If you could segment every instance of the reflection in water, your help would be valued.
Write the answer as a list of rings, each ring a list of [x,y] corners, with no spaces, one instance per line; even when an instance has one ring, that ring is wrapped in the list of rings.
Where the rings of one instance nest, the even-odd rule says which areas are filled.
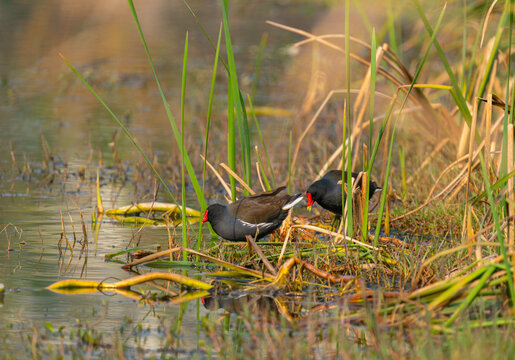
[[[236,295],[232,294],[230,295],[226,295],[206,296],[201,299],[205,308],[214,311],[222,309],[230,313],[243,316],[251,313],[256,315],[256,320],[261,321],[265,319],[272,319],[277,320],[281,313],[278,309],[278,301],[275,297],[258,294],[242,294]],[[290,320],[290,316],[287,316],[288,320]]]
[[[231,314],[237,315],[245,318],[249,318],[255,321],[276,324],[282,319],[300,326],[311,318],[315,314],[326,313],[332,309],[347,307],[346,304],[333,302],[335,300],[322,301],[314,296],[305,294],[287,295],[278,294],[274,295],[270,294],[254,293],[242,293],[232,292],[228,294],[216,289],[210,291],[212,295],[201,298],[204,308],[214,311],[222,309]]]

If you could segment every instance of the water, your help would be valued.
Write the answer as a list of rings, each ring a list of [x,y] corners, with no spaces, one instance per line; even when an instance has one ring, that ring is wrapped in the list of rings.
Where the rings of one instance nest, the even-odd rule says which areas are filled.
[[[173,188],[178,172],[177,152],[170,127],[126,1],[91,1],[85,2],[55,0],[35,3],[1,2],[0,7],[0,74],[2,81],[0,92],[0,280],[7,288],[0,310],[0,335],[12,335],[17,346],[16,331],[51,323],[55,330],[61,326],[72,328],[76,319],[95,323],[95,328],[108,334],[129,320],[155,329],[163,318],[169,326],[182,314],[181,349],[194,349],[204,336],[198,332],[198,319],[210,312],[196,301],[187,306],[159,306],[152,308],[120,295],[104,294],[60,295],[45,289],[50,283],[67,278],[81,278],[89,280],[124,279],[130,276],[118,263],[104,261],[105,254],[125,249],[135,241],[140,245],[159,244],[167,248],[167,233],[163,227],[134,228],[120,225],[109,219],[104,219],[96,240],[92,228],[91,216],[96,202],[94,180],[97,166],[101,163],[103,176],[101,192],[106,208],[152,199],[154,185],[146,167],[133,147],[106,112],[70,71],[58,54],[62,53],[101,94],[113,110],[127,125],[143,148],[161,164],[169,164],[169,181]],[[174,114],[178,116],[183,45],[185,32],[189,30],[190,48],[187,108],[187,142],[195,152],[201,146],[204,120],[214,51],[181,1],[136,2],[143,29]],[[231,12],[231,29],[242,83],[251,79],[257,46],[264,31],[270,29],[264,21],[271,18],[309,27],[321,10],[317,7],[264,1],[250,5],[236,1]],[[276,83],[274,79],[286,62],[283,47],[291,42],[290,35],[270,37],[262,70],[262,80],[256,98],[262,104],[275,100],[272,89]],[[217,2],[191,1],[190,4],[211,36],[216,38],[222,13]],[[214,115],[215,126],[224,116],[224,78],[220,76]],[[69,242],[77,241],[71,261],[69,250],[60,258],[66,242],[60,242],[63,230],[62,221]],[[147,336],[145,348],[156,350],[162,335],[153,330]],[[211,135],[213,144],[224,142],[224,129]],[[194,195],[190,192],[187,202],[197,207]],[[81,244],[88,241],[87,252],[80,254]],[[270,62],[274,56],[283,59],[279,64]],[[83,220],[88,238],[81,232]],[[160,199],[170,201],[160,191]]]

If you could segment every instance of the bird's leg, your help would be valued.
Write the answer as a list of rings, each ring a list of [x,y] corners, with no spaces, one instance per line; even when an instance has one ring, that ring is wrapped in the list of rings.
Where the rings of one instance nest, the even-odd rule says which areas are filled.
[[[249,255],[249,260],[252,259],[253,255],[253,248],[249,240],[249,236],[246,236],[247,244]]]
[[[247,235],[246,237],[249,254],[249,259],[252,259],[253,254],[253,250],[252,250],[254,247],[252,243],[253,240],[251,236]],[[256,232],[254,236],[254,239],[257,239],[259,232],[259,227],[258,229],[257,227]]]
[[[340,225],[341,221],[341,215],[335,214],[332,219],[331,221],[330,228],[331,226],[331,231],[337,231]]]
[[[253,248],[260,258],[262,262],[265,266],[270,272],[272,274],[275,276],[277,274],[276,270],[271,264],[258,246],[252,237],[246,234],[246,238],[250,248],[251,244]]]

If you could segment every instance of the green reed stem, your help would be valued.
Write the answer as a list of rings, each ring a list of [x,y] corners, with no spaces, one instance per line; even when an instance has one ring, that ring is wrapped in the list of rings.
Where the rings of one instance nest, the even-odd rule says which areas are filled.
[[[476,96],[482,97],[487,86],[494,63],[497,56],[501,38],[506,24],[506,19],[508,15],[510,7],[510,0],[506,0],[504,8],[501,16],[497,23],[498,24],[495,37],[493,46],[489,56],[486,68],[486,71],[483,76]],[[512,51],[508,51],[509,54]]]
[[[395,1],[396,8],[400,5],[397,1],[393,0],[388,0],[386,6],[387,4],[387,22],[389,39],[389,43],[393,52],[397,54],[401,55],[399,51],[398,52],[398,47],[396,31],[395,26],[395,15],[394,17],[392,6],[393,6],[392,2]]]
[[[242,155],[244,178],[247,183],[250,187],[252,186],[251,169],[251,163],[250,138],[248,130],[248,124],[244,112],[244,108],[242,98],[240,94],[238,83],[235,61],[229,29],[228,20],[228,0],[223,0],[223,4],[222,8],[224,29],[228,64],[229,70],[229,87],[230,87],[233,100],[233,104],[236,115],[236,119],[239,131],[240,144]]]
[[[495,272],[496,268],[495,266],[490,266],[486,272],[482,275],[478,283],[469,293],[466,298],[458,307],[451,317],[446,321],[444,326],[447,327],[451,326],[452,324],[457,318],[472,302],[483,288],[485,284],[492,274]]]
[[[235,126],[234,107],[234,103],[232,93],[232,87],[229,85],[227,95],[227,107],[228,115],[227,113],[228,129],[227,143],[228,159],[228,165],[230,169],[236,172],[236,167],[235,144]],[[236,182],[233,176],[230,176],[230,180],[231,196],[232,201],[236,201]]]
[[[369,210],[369,201],[370,185],[371,173],[367,171],[370,160],[373,134],[373,123],[375,108],[376,69],[377,67],[376,61],[377,43],[375,31],[375,28],[372,29],[371,39],[370,72],[371,72],[370,83],[369,116],[369,135],[367,159],[364,159],[363,164],[363,171],[367,173],[367,181],[365,185],[365,203],[363,204],[362,235],[363,242],[367,242],[367,238],[369,219],[368,208]]]
[[[215,57],[212,74],[212,78],[209,96],[206,128],[206,132],[204,146],[204,159],[202,173],[202,191],[204,194],[205,188],[206,169],[207,161],[207,157],[209,134],[212,111],[212,107],[214,95],[214,91],[216,80],[217,70],[219,58],[219,53],[221,40],[222,28],[222,24],[220,24],[218,39],[216,47]],[[200,249],[200,245],[202,237],[202,230],[203,226],[202,222],[200,222],[198,238],[197,245],[197,251],[201,250]],[[206,206],[201,206],[201,214],[205,214],[204,213],[207,207],[207,203]],[[214,237],[216,235],[211,228],[211,232]]]
[[[439,44],[439,43],[435,38],[434,44],[440,58],[448,75],[456,97],[456,103],[462,115],[470,127],[472,117],[467,105],[464,97],[457,80],[447,59],[443,50]],[[412,0],[414,2],[420,17],[422,20],[426,29],[433,39],[434,32],[430,25],[420,4],[419,0]]]
[[[378,214],[377,222],[375,231],[374,244],[377,247],[381,225],[384,210],[387,199],[388,187],[389,176],[391,164],[392,151],[393,147],[394,139],[396,127],[394,123],[390,139],[389,149],[388,154],[386,168],[384,181],[381,194],[381,199],[379,207]]]
[[[507,182],[510,178],[515,176],[515,170],[514,170],[499,179],[495,183],[491,185],[491,190],[495,192],[499,190],[503,185],[507,183]],[[486,190],[479,194],[474,197],[470,200],[472,205],[475,205],[482,199],[486,196]]]
[[[182,245],[184,248],[188,247],[187,234],[186,200],[185,179],[185,155],[186,151],[184,147],[184,116],[186,84],[187,68],[188,46],[188,32],[186,32],[186,36],[185,40],[184,51],[183,66],[181,88],[181,143],[182,147],[181,152],[182,155],[181,160],[181,183],[182,205],[181,213],[182,217]],[[187,261],[187,252],[183,249],[183,261]]]
[[[287,178],[288,186],[288,191],[290,194],[291,190],[291,184],[292,160],[292,131],[290,131],[289,138],[288,157],[288,180]]]
[[[216,52],[216,48],[214,43],[200,21],[195,13],[186,0],[183,0],[184,5],[186,6],[191,15],[192,15],[196,22],[199,26],[204,35],[211,45],[214,51],[215,50]],[[222,63],[228,72],[228,67],[224,59],[220,56],[219,58]]]
[[[443,19],[446,8],[445,4],[435,26],[435,30],[432,31],[430,40],[422,59],[414,75],[410,86],[404,97],[399,110],[398,116],[401,116],[402,111],[414,86],[427,59],[430,50],[433,43],[436,45],[436,35]],[[381,196],[381,200],[377,222],[374,241],[376,247],[379,236],[383,212],[387,196],[387,190],[392,148],[396,126],[393,123],[393,128],[390,143],[385,179]],[[379,138],[374,149],[371,162],[369,165],[369,174],[378,148],[378,143],[381,138]],[[394,103],[392,102],[387,112],[389,118]],[[380,130],[380,135],[382,136],[384,125]],[[413,0],[416,2],[419,0]],[[384,121],[387,121],[386,117]]]
[[[242,121],[243,129],[243,136],[245,145],[242,150],[244,152],[244,156],[241,157],[245,159],[244,164],[245,169],[244,173],[246,177],[245,179],[248,185],[252,188],[252,173],[251,150],[250,143],[251,145],[250,137],[250,133],[248,121],[247,113],[243,97],[240,90],[238,88],[239,99],[243,117]],[[245,194],[248,195],[247,191],[245,191]]]

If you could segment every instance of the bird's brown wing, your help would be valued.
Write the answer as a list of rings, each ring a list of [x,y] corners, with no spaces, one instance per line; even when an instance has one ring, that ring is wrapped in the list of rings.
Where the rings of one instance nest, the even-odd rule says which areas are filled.
[[[286,186],[282,186],[275,189],[276,190],[271,190],[267,192],[256,193],[256,194],[245,197],[248,199],[253,199],[265,197],[273,197],[275,196],[286,188]]]
[[[232,215],[243,221],[255,224],[260,223],[267,223],[272,222],[281,214],[283,205],[284,207],[292,197],[288,194],[271,196],[246,197],[227,206]]]

